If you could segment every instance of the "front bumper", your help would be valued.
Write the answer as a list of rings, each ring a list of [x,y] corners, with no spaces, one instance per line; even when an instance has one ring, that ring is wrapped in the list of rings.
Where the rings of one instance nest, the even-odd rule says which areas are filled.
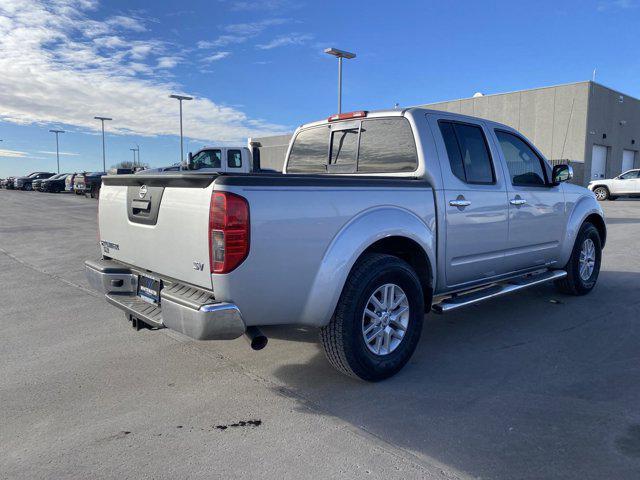
[[[161,298],[160,305],[147,303],[137,295],[138,273],[129,267],[112,260],[85,261],[85,273],[91,287],[104,294],[107,301],[132,316],[152,326],[159,327],[166,327],[198,340],[212,340],[235,339],[247,331],[240,310],[235,304],[224,302],[217,302],[211,293],[194,287],[175,282],[163,281],[164,286],[160,293]]]

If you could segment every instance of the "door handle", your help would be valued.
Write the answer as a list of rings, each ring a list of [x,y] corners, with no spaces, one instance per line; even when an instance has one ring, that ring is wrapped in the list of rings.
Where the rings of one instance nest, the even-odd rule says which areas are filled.
[[[455,199],[457,200],[453,200],[449,201],[449,205],[452,206],[462,208],[469,206],[471,203],[470,201],[462,199]]]
[[[523,205],[527,203],[528,202],[524,199],[518,197],[510,200],[510,204],[517,206],[519,206]]]

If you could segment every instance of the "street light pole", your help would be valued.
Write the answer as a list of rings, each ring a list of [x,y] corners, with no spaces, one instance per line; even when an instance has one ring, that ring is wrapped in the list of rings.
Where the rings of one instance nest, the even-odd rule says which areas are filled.
[[[61,133],[65,133],[65,131],[63,130],[55,130],[53,129],[48,132],[55,133],[56,139],[56,147],[57,167],[57,173],[60,173],[59,149],[59,142],[58,135]]]
[[[106,160],[105,141],[105,137],[104,122],[106,121],[110,121],[113,119],[106,117],[96,116],[93,118],[101,121],[102,131],[102,139],[103,161],[103,172],[106,172]]]
[[[180,159],[181,165],[184,161],[183,144],[183,131],[182,108],[182,102],[186,100],[187,101],[194,99],[192,97],[174,94],[173,94],[168,97],[176,99],[179,101],[180,119],[180,152],[181,154]]]
[[[134,148],[130,148],[130,149],[133,153],[133,165],[135,168],[136,164],[136,149]]]
[[[338,58],[338,113],[341,113],[342,93],[342,59],[352,59],[356,57],[355,53],[345,51],[334,48],[328,48],[323,51],[330,55],[334,56]]]

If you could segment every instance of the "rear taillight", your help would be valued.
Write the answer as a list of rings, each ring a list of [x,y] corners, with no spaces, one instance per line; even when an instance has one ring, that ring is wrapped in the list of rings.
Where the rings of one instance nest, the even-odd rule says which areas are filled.
[[[218,273],[222,274],[230,272],[242,263],[249,253],[249,235],[250,231],[249,220],[249,207],[246,199],[238,195],[227,192],[215,192],[211,197],[209,224],[209,244],[211,273]]]

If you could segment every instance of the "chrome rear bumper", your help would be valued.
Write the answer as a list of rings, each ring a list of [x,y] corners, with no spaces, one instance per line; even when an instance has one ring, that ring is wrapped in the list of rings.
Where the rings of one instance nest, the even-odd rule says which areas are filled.
[[[198,340],[210,340],[233,339],[240,337],[247,330],[240,311],[234,303],[217,302],[211,293],[194,287],[177,283],[166,283],[160,294],[160,306],[146,302],[137,295],[138,274],[130,268],[112,260],[85,261],[85,273],[91,287],[104,294],[107,301],[132,316],[152,326],[169,328]]]

